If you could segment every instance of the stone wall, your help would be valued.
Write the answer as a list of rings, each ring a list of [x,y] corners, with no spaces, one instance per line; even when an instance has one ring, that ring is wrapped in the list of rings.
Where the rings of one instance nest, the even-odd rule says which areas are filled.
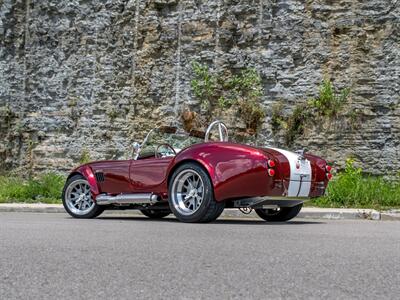
[[[262,102],[267,114],[258,142],[279,145],[283,143],[281,136],[272,134],[270,123],[272,104],[282,100],[288,112],[297,103],[317,94],[319,84],[324,77],[329,77],[338,88],[351,87],[351,97],[349,109],[361,111],[362,121],[356,129],[346,126],[339,120],[312,126],[295,143],[294,148],[304,147],[333,161],[340,167],[348,156],[356,157],[368,172],[391,174],[398,172],[400,165],[399,141],[400,125],[400,0],[285,1],[263,0],[123,0],[116,1],[84,0],[0,0],[0,168],[32,171],[67,170],[77,164],[84,153],[89,153],[92,159],[109,159],[126,157],[132,141],[142,138],[146,131],[156,125],[180,120],[180,112],[185,106],[195,110],[199,105],[191,93],[190,80],[192,73],[190,62],[196,60],[216,68],[238,69],[245,67],[254,67],[261,73],[264,90]]]

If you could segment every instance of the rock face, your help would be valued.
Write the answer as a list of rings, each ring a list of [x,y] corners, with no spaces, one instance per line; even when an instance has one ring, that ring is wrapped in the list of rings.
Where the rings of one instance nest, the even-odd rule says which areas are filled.
[[[400,168],[400,4],[397,0],[285,1],[253,0],[133,0],[99,1],[53,0],[49,1],[27,0],[0,0],[0,169],[28,170],[32,172],[53,170],[66,171],[78,163],[83,153],[89,153],[92,159],[107,159],[128,157],[132,141],[141,139],[154,125],[180,121],[181,110],[186,106],[196,110],[199,105],[191,93],[190,80],[192,76],[191,61],[196,60],[217,68],[239,69],[245,67],[254,67],[261,73],[264,90],[262,102],[267,114],[258,142],[282,145],[282,137],[273,135],[270,124],[271,106],[278,101],[285,102],[285,110],[290,111],[295,104],[317,94],[319,84],[324,77],[329,77],[338,88],[351,87],[350,109],[361,111],[362,121],[356,129],[346,126],[339,120],[308,128],[303,136],[296,140],[294,148],[304,147],[333,161],[340,167],[348,156],[354,156],[368,172],[379,174],[395,174]]]

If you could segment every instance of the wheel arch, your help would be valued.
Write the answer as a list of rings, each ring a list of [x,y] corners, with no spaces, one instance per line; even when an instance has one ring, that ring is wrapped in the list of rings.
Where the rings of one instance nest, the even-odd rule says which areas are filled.
[[[66,180],[68,180],[74,176],[79,175],[83,177],[84,177],[86,176],[82,175],[83,174],[77,171],[72,171],[74,172],[71,172],[68,176]]]
[[[74,170],[68,175],[67,180],[67,181],[71,178],[76,175],[79,175],[85,178],[88,181],[94,200],[98,194],[100,194],[100,190],[94,175],[93,171],[89,165],[84,165]]]
[[[212,174],[214,173],[213,170],[212,166],[198,160],[194,159],[188,159],[190,158],[181,160],[178,162],[169,170],[167,178],[167,187],[169,187],[169,184],[172,177],[175,171],[181,166],[187,163],[193,163],[197,165],[203,169],[206,173],[210,179],[213,186],[215,188],[215,183],[211,175]]]

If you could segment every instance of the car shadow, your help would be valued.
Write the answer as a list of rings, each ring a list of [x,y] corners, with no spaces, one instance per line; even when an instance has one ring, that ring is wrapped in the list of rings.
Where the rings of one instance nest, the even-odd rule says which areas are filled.
[[[318,220],[293,220],[285,222],[267,222],[262,220],[254,219],[240,219],[222,218],[209,223],[193,223],[196,224],[217,224],[224,225],[228,224],[241,225],[256,225],[260,226],[281,225],[289,225],[287,226],[294,225],[324,224],[326,223]],[[176,223],[180,223],[184,224],[175,218],[171,217],[160,219],[151,219],[146,217],[136,216],[115,216],[109,215],[111,216],[104,216],[98,217],[95,219],[104,220],[119,220],[134,221],[153,222]]]

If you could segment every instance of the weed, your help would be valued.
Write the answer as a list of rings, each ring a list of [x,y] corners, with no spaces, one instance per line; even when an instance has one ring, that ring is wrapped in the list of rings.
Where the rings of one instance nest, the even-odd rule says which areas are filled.
[[[32,202],[55,203],[60,202],[61,193],[65,180],[63,176],[53,173],[48,173],[35,178],[23,179],[16,176],[0,176],[0,202]]]
[[[311,107],[316,109],[316,112],[323,116],[331,117],[336,116],[343,106],[347,101],[350,92],[350,88],[346,88],[337,93],[335,90],[333,85],[331,81],[327,79],[324,79],[321,84],[319,88],[319,94],[318,98],[314,99],[310,99],[308,102]]]
[[[280,127],[286,129],[287,127],[286,118],[283,112],[284,105],[282,101],[279,102],[272,105],[271,114],[271,123],[272,129],[275,134],[279,131]]]
[[[334,179],[329,183],[326,196],[315,199],[309,204],[324,207],[353,207],[382,209],[392,207],[400,207],[400,184],[399,180],[390,180],[379,177],[368,175],[364,175],[361,168],[356,167],[353,160],[349,158],[346,162],[345,170],[334,177]]]
[[[15,114],[10,107],[11,106],[6,105],[0,107],[0,121],[1,119],[0,126],[2,122],[4,124],[5,124],[7,128],[9,128],[11,127],[11,123],[13,119],[16,115]]]
[[[71,97],[67,103],[67,106],[70,107],[76,107],[78,102],[77,98],[73,98],[75,97],[72,98]]]
[[[195,78],[191,80],[191,86],[195,96],[200,100],[201,107],[206,110],[210,110],[213,104],[213,100],[216,96],[216,90],[217,84],[216,86],[217,77],[209,71],[208,66],[201,64],[197,62],[192,62],[192,68],[195,75]]]
[[[311,99],[304,103],[297,104],[290,115],[284,116],[282,112],[283,106],[277,106],[273,108],[272,117],[272,128],[275,133],[281,128],[285,130],[286,145],[291,145],[298,136],[302,135],[307,124],[319,118],[324,117],[330,119],[336,117],[342,110],[348,99],[350,90],[347,87],[339,92],[335,92],[335,88],[330,80],[324,79],[319,88],[319,94],[317,98]],[[354,115],[349,115],[351,126],[354,127],[353,120],[354,122],[359,118],[359,114],[354,113]]]
[[[118,114],[117,110],[114,108],[112,108],[108,110],[107,114],[111,122],[115,120],[117,118]]]
[[[81,155],[79,159],[79,163],[81,164],[85,164],[90,162],[91,161],[91,157],[89,151],[87,149],[83,149],[81,152]]]
[[[303,134],[304,133],[305,125],[310,118],[311,118],[312,114],[308,108],[306,104],[299,104],[301,105],[297,105],[293,111],[291,116],[287,119],[286,134],[286,143],[287,145],[291,145],[297,136],[299,136]]]
[[[261,78],[255,69],[251,68],[244,69],[238,74],[233,74],[230,70],[210,71],[209,67],[193,61],[192,66],[195,78],[191,80],[191,86],[194,94],[199,100],[202,109],[207,111],[209,118],[215,113],[215,110],[223,110],[233,107],[237,107],[237,117],[241,118],[246,125],[246,129],[250,132],[256,133],[265,115],[264,111],[259,103],[262,95],[262,91]]]
[[[255,134],[265,116],[265,113],[258,103],[252,100],[242,100],[240,104],[239,105],[239,112],[245,124],[249,134]]]

